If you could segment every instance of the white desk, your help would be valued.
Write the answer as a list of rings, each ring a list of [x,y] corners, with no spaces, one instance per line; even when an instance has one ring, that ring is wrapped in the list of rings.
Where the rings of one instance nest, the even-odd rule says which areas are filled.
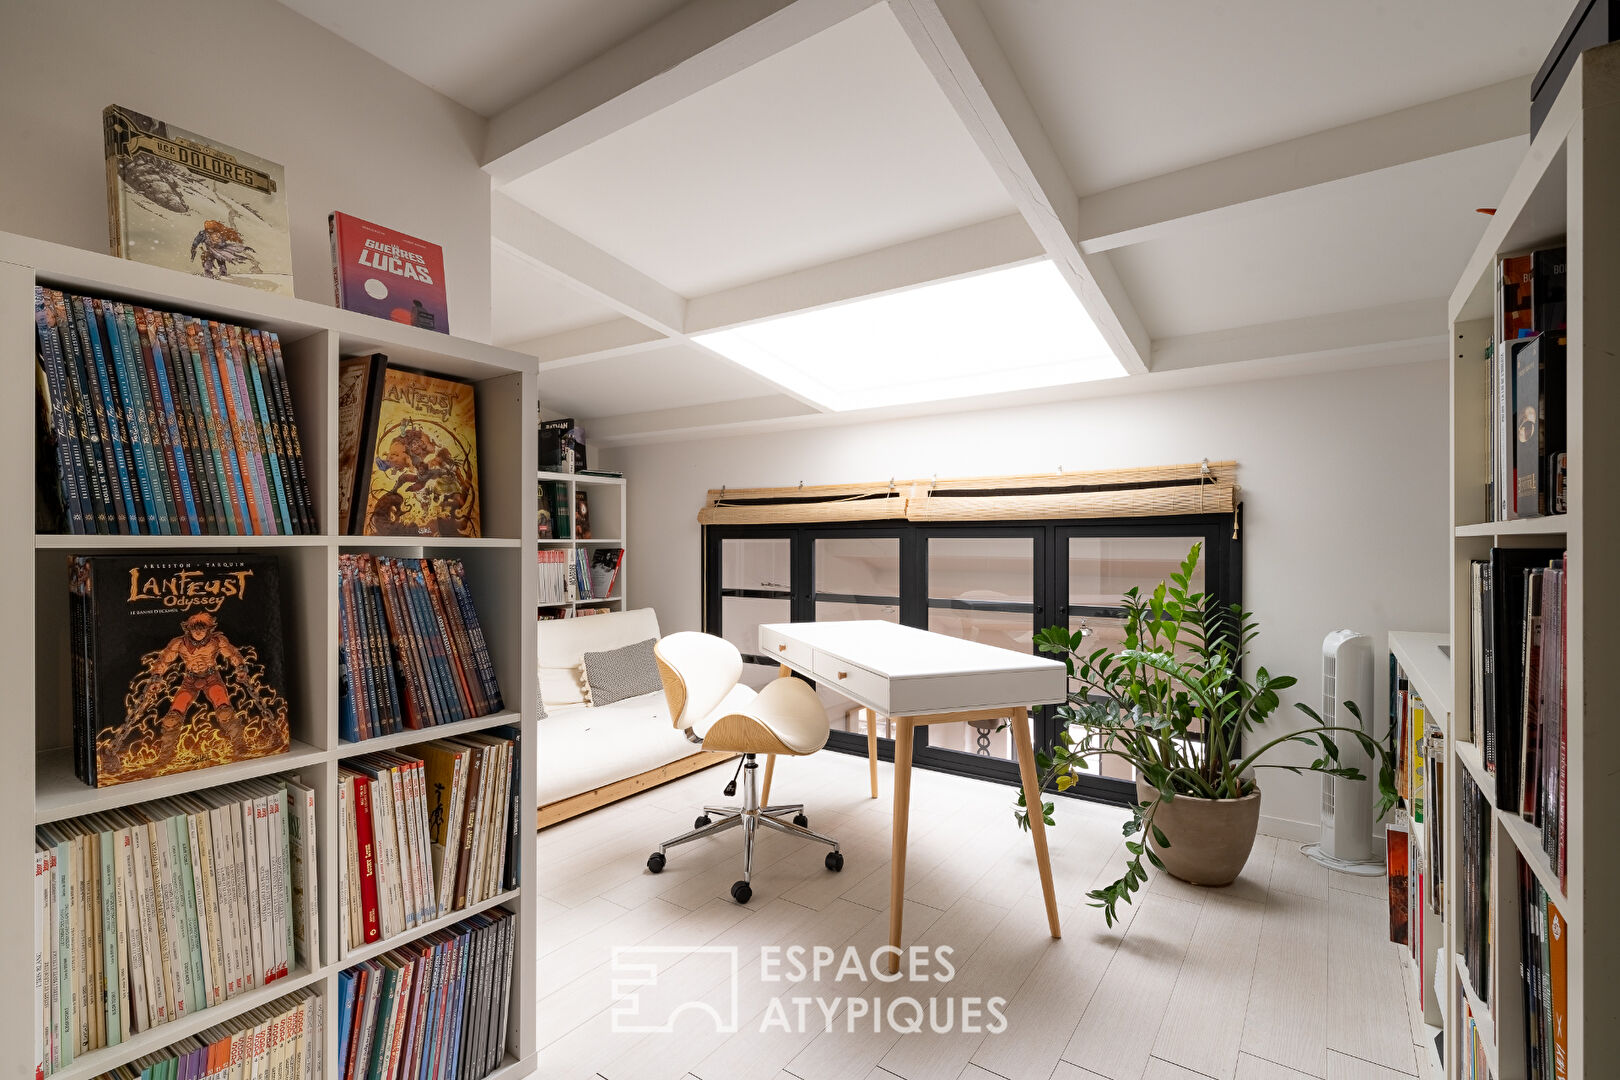
[[[914,728],[926,724],[1005,719],[1012,730],[1052,938],[1061,936],[1047,846],[1027,707],[1064,702],[1067,692],[1067,673],[1063,663],[878,620],[839,622],[766,624],[760,627],[760,650],[789,668],[894,721],[895,770],[889,944],[898,950],[901,936]]]

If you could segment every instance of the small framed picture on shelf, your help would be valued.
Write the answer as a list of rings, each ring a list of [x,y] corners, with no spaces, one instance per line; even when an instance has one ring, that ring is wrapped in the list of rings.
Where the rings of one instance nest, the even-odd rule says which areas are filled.
[[[583,490],[577,490],[575,500],[575,535],[577,539],[586,540],[593,539],[589,521],[587,493]]]

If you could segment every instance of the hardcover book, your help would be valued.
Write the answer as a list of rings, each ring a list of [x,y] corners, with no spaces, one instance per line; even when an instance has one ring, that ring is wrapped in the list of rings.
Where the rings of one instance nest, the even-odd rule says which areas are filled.
[[[292,263],[283,169],[273,162],[205,138],[121,106],[109,105],[102,114],[108,187],[110,251],[116,256],[290,296],[293,292]]]
[[[70,562],[73,614],[76,742],[80,744],[78,771],[82,780],[101,787],[286,752],[290,744],[278,564],[273,557],[254,555],[155,556],[74,556]]]
[[[336,303],[339,307],[447,334],[449,329],[442,247],[341,212],[329,215]]]
[[[361,442],[367,457],[358,467],[366,482],[353,498],[363,500],[362,535],[477,537],[481,536],[474,387],[466,382],[387,365],[380,371],[380,391],[374,395]]]

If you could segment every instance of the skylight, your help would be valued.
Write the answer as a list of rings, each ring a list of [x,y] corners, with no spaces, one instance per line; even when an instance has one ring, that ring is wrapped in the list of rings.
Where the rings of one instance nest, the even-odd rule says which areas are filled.
[[[1047,260],[695,336],[694,340],[801,397],[833,412],[961,398],[991,393],[1048,387],[1123,376],[1125,371],[1056,267]]]

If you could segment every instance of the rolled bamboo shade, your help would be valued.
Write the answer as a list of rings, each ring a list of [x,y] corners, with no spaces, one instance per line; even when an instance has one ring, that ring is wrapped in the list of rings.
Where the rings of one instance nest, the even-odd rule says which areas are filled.
[[[899,520],[920,521],[987,521],[1132,517],[1233,512],[1238,504],[1235,461],[1224,461],[1089,472],[896,481],[861,484],[711,490],[699,515],[700,524],[803,524],[827,522]]]

